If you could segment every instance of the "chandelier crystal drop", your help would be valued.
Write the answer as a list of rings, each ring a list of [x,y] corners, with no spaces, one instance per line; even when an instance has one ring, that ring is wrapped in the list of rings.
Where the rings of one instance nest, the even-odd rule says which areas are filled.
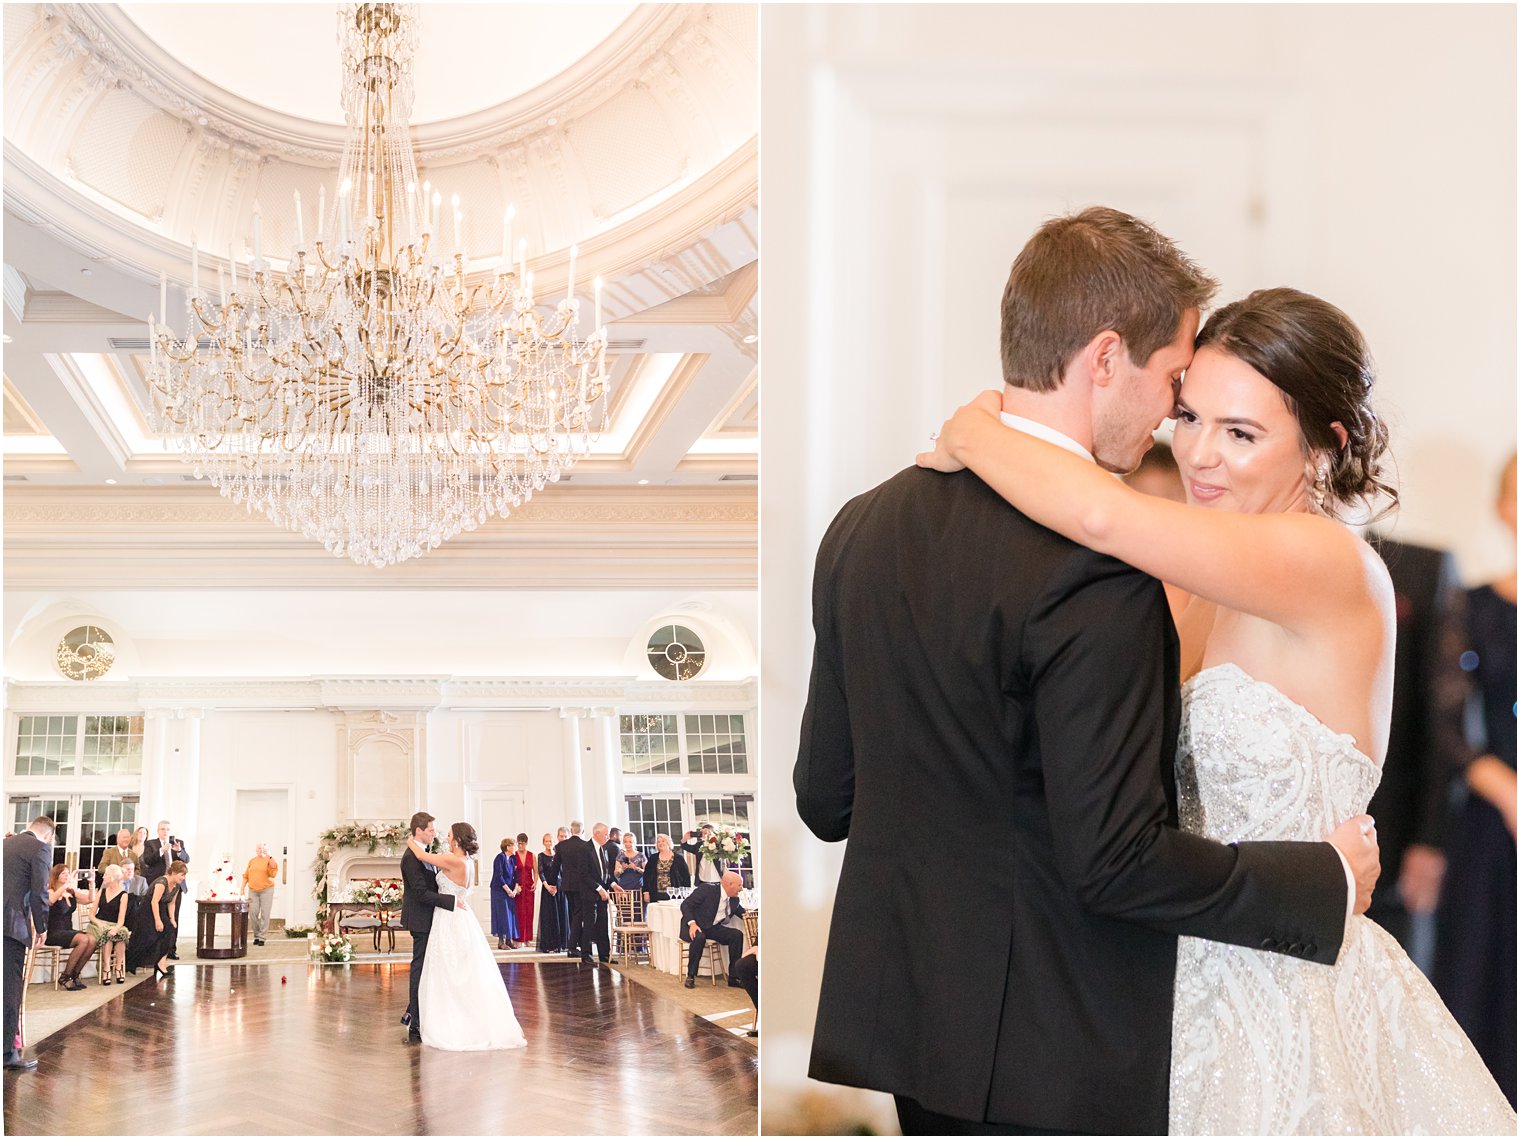
[[[443,252],[442,191],[420,182],[407,126],[413,97],[411,66],[416,44],[416,5],[358,3],[338,10],[347,139],[332,199],[322,187],[311,233],[295,193],[295,244],[283,268],[263,259],[260,209],[254,209],[252,255],[241,272],[235,250],[215,302],[200,289],[199,251],[193,248],[188,329],[179,337],[168,326],[166,278],[161,277],[159,319],[150,318],[152,421],[199,476],[207,476],[222,494],[360,564],[386,566],[420,555],[497,514],[505,516],[579,460],[606,423],[606,330],[601,324],[599,278],[593,332],[579,341],[573,245],[566,296],[551,307],[536,304],[523,239],[512,257],[510,208],[504,220],[501,260],[491,275],[470,280],[458,197],[451,197],[452,245]]]

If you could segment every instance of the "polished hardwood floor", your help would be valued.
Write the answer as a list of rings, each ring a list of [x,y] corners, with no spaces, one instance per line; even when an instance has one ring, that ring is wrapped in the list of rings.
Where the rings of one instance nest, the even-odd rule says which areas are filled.
[[[282,965],[182,968],[172,979],[138,985],[37,1044],[35,1073],[4,1072],[4,1121],[7,1134],[63,1135],[298,1134],[632,1135],[645,1134],[756,1134],[758,1059],[755,1047],[605,968],[553,963],[508,963],[500,966],[529,1047],[506,1052],[450,1053],[405,1043],[398,1019],[406,1006],[409,965],[389,963],[326,967]]]

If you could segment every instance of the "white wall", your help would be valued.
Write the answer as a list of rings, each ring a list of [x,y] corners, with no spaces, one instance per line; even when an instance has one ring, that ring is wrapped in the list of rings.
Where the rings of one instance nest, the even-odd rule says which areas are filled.
[[[948,410],[980,389],[999,386],[997,308],[1010,261],[1041,219],[1092,203],[1108,204],[1147,216],[1223,280],[1222,301],[1271,284],[1295,284],[1341,305],[1363,328],[1381,365],[1377,402],[1391,424],[1405,506],[1396,528],[1403,537],[1452,547],[1470,581],[1512,565],[1509,536],[1489,520],[1493,481],[1515,442],[1515,10],[1507,6],[1082,5],[768,7],[762,14],[765,223],[765,341],[762,664],[766,873],[798,884],[794,895],[772,898],[770,918],[790,931],[767,950],[766,976],[787,978],[785,993],[769,988],[763,1074],[767,1118],[779,1124],[801,1094],[839,850],[812,841],[795,817],[789,780],[809,670],[811,561],[824,528],[841,503],[909,463]],[[892,1120],[880,1102],[850,1108]]]

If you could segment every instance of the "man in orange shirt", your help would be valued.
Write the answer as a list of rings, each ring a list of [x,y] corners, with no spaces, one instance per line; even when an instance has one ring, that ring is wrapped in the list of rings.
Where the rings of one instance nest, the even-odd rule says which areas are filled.
[[[243,877],[244,888],[248,893],[250,902],[249,911],[254,945],[264,945],[267,932],[276,876],[279,870],[279,863],[269,855],[267,844],[261,842],[256,845],[256,855],[249,863]]]

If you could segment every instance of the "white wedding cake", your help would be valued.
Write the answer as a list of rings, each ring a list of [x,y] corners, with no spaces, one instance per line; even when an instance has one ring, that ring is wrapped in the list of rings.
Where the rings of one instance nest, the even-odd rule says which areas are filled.
[[[235,900],[241,896],[241,878],[233,868],[233,862],[230,854],[224,854],[214,865],[208,876],[206,900],[219,901]]]

